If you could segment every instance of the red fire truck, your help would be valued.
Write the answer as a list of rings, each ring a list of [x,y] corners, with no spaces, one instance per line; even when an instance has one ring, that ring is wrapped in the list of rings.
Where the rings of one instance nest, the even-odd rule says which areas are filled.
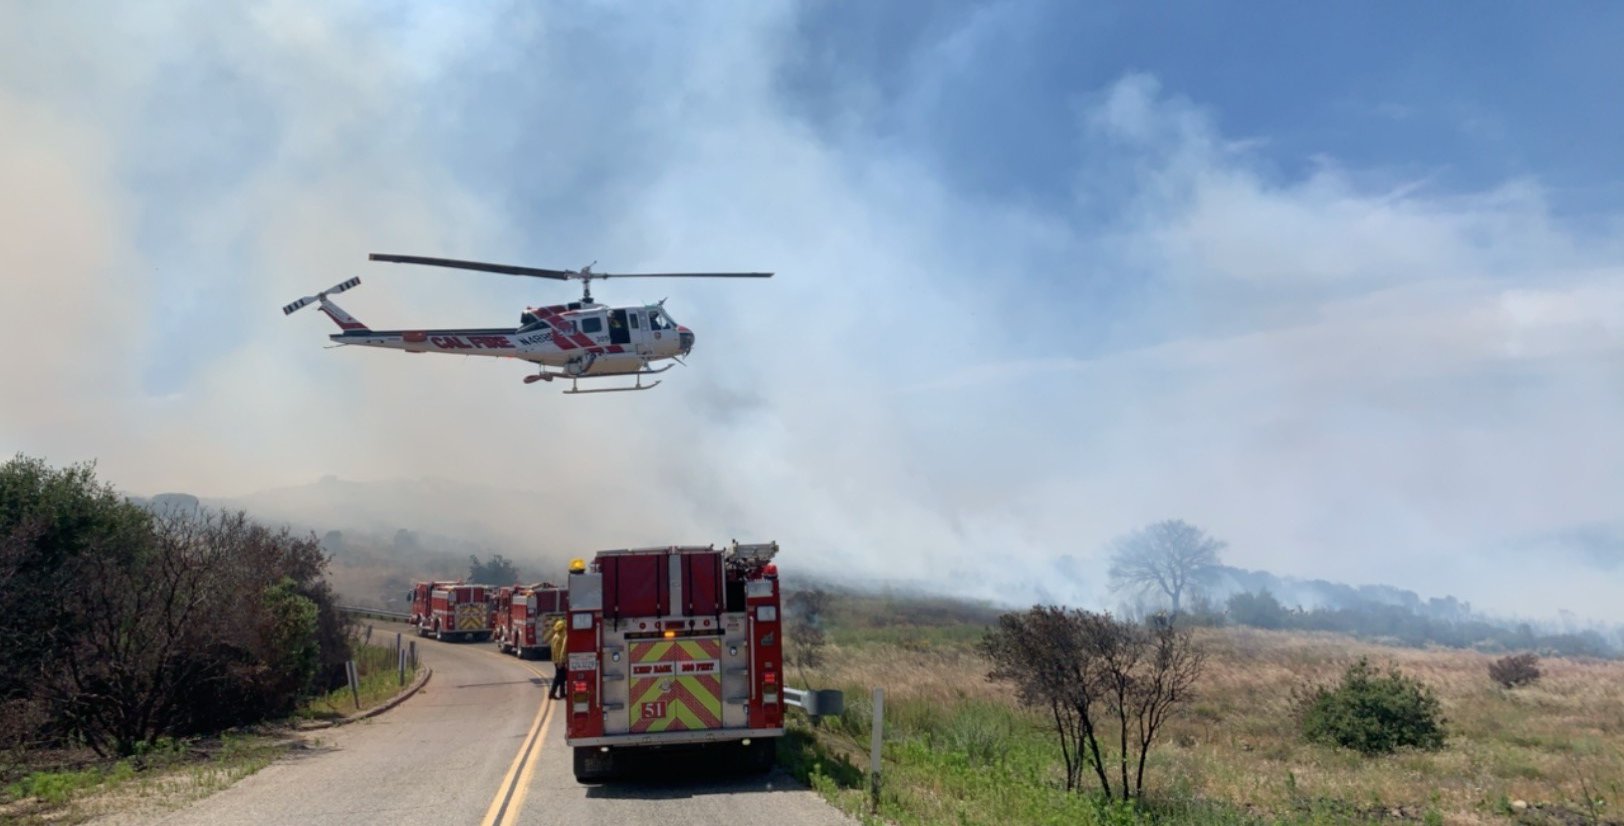
[[[491,636],[488,586],[445,581],[416,582],[410,594],[411,608],[409,623],[416,626],[419,636],[433,635],[436,639],[469,639],[488,640]]]
[[[748,770],[765,771],[773,766],[776,738],[783,734],[783,677],[777,570],[771,561],[778,549],[776,543],[742,545],[735,542],[729,547],[671,547],[598,552],[588,571],[572,572],[569,583],[567,742],[574,750],[574,772],[580,783],[603,779],[614,772],[616,754],[630,749],[728,747]]]
[[[522,659],[530,657],[547,658],[551,656],[551,648],[547,641],[547,633],[554,620],[563,617],[568,605],[568,592],[559,586],[544,582],[531,585],[503,587],[496,592],[495,605],[495,637],[500,651],[512,654]]]

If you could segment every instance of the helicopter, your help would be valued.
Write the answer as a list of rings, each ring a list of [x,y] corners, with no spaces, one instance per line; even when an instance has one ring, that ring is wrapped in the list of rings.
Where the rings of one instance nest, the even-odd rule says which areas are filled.
[[[314,295],[303,297],[283,307],[284,316],[315,302],[342,330],[328,337],[339,346],[361,346],[400,350],[410,353],[442,353],[519,359],[537,364],[539,372],[524,377],[524,383],[569,379],[570,387],[565,394],[641,391],[660,385],[660,379],[645,384],[642,377],[666,372],[675,364],[654,365],[664,361],[682,362],[694,346],[695,332],[673,320],[664,308],[664,300],[641,306],[611,307],[593,301],[590,282],[615,278],[769,278],[773,272],[698,273],[606,273],[591,270],[595,263],[578,270],[558,270],[430,257],[372,253],[368,260],[460,269],[583,283],[582,299],[563,304],[525,308],[515,328],[373,330],[336,305],[329,297],[361,285],[357,276]],[[635,376],[635,385],[580,388],[580,380]]]

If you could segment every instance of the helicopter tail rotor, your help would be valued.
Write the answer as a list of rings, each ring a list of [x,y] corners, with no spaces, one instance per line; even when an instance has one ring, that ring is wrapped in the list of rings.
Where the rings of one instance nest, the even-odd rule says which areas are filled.
[[[310,304],[324,300],[327,296],[341,293],[358,286],[361,282],[360,277],[355,277],[332,287],[313,296],[303,297],[283,307],[284,314],[288,315]]]
[[[301,298],[283,307],[284,315],[288,315],[312,303],[319,303],[321,311],[327,314],[344,332],[367,331],[367,326],[327,299],[331,295],[344,292],[361,284],[360,277],[355,277],[314,295]]]

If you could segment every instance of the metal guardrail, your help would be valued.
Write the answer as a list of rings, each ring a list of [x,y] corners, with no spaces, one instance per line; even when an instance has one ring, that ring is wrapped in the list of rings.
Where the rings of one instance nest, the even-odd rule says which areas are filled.
[[[816,725],[823,716],[833,716],[841,714],[844,709],[843,691],[837,690],[818,690],[798,689],[786,686],[783,690],[786,704],[803,710]]]
[[[338,606],[341,612],[348,615],[362,617],[372,617],[389,620],[408,621],[410,614],[403,612],[396,612],[379,609],[351,606]]]

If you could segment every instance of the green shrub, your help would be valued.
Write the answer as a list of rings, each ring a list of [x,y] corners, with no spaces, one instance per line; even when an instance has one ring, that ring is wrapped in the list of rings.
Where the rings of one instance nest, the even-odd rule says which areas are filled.
[[[298,592],[298,584],[290,577],[285,576],[264,590],[262,599],[267,618],[263,632],[267,650],[264,660],[279,677],[278,694],[284,698],[284,710],[291,707],[294,699],[306,693],[316,676],[320,660],[318,637],[318,605]]]
[[[1261,590],[1256,593],[1238,592],[1229,597],[1227,604],[1227,613],[1231,621],[1242,625],[1266,629],[1279,629],[1287,626],[1288,612],[1273,594],[1265,590]]]
[[[1439,701],[1426,685],[1393,669],[1379,671],[1362,658],[1347,670],[1336,687],[1316,686],[1298,696],[1300,719],[1303,733],[1309,740],[1353,749],[1365,754],[1389,753],[1404,747],[1427,749],[1441,748],[1445,738],[1445,723]]]
[[[6,790],[8,796],[14,799],[33,797],[52,805],[60,805],[79,793],[97,786],[103,781],[101,773],[93,768],[85,771],[39,772],[31,773],[19,782],[11,784]]]
[[[1012,716],[1008,711],[988,704],[970,702],[963,704],[946,718],[946,724],[929,733],[932,745],[964,756],[971,765],[987,766],[1001,764],[1010,751],[1014,728]]]

